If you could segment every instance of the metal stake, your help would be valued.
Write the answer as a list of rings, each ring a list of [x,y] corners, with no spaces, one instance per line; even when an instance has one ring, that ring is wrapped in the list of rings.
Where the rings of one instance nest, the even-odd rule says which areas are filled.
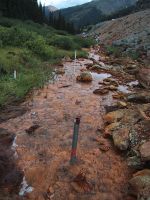
[[[76,152],[77,150],[78,137],[79,131],[80,119],[81,118],[77,117],[74,124],[74,130],[73,135],[72,146],[71,157],[70,162],[71,164],[75,164],[77,160]]]

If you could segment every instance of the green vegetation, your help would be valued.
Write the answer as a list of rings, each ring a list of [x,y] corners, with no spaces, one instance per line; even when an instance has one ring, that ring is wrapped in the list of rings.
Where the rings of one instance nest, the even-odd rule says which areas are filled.
[[[121,51],[122,53],[121,48],[114,46],[109,46],[111,45],[107,46],[106,45],[106,50],[109,55],[114,55],[116,57],[120,57],[122,55]]]
[[[22,21],[9,19],[5,18],[1,18],[0,21],[0,89],[1,93],[0,98],[0,107],[14,100],[18,100],[22,98],[34,87],[42,87],[45,82],[49,79],[51,79],[52,65],[60,62],[62,58],[68,56],[72,58],[74,57],[74,51],[76,48],[78,57],[85,57],[87,56],[86,52],[82,51],[82,47],[89,47],[93,44],[93,40],[84,40],[77,36],[70,35],[64,31],[59,31],[52,28],[46,25],[42,25],[35,23],[31,21],[24,21],[24,24]],[[17,72],[17,79],[15,80],[13,76],[14,70],[18,71]]]
[[[138,51],[132,50],[128,51],[124,51],[124,47],[118,46],[108,45],[110,46],[105,46],[106,50],[106,51],[108,54],[109,55],[113,55],[115,57],[129,57],[133,60],[137,60],[139,58],[140,54]]]

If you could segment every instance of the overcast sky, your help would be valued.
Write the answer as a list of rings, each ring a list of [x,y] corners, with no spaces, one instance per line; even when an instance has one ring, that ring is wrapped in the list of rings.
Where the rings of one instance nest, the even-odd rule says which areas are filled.
[[[64,8],[73,6],[81,4],[92,1],[90,0],[39,0],[44,6],[44,4],[47,5],[52,5],[58,8]]]

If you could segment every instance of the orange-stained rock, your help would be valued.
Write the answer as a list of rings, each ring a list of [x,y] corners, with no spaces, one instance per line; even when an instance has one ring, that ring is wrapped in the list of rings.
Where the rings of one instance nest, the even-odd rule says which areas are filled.
[[[118,122],[124,115],[125,111],[123,110],[116,110],[118,111],[114,111],[109,113],[104,116],[104,121],[108,123]]]
[[[108,137],[112,136],[114,129],[115,131],[118,127],[119,128],[120,123],[118,122],[114,122],[116,123],[111,123],[111,124],[105,127],[104,133],[104,137]]]

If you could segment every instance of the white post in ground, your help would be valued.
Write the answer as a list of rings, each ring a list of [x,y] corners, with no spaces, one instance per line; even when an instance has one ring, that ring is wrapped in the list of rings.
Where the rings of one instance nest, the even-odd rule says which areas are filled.
[[[14,71],[14,79],[18,78],[17,77],[17,73],[15,69]]]
[[[77,56],[77,51],[75,49],[75,53],[74,62],[74,75],[75,73],[75,69]]]

